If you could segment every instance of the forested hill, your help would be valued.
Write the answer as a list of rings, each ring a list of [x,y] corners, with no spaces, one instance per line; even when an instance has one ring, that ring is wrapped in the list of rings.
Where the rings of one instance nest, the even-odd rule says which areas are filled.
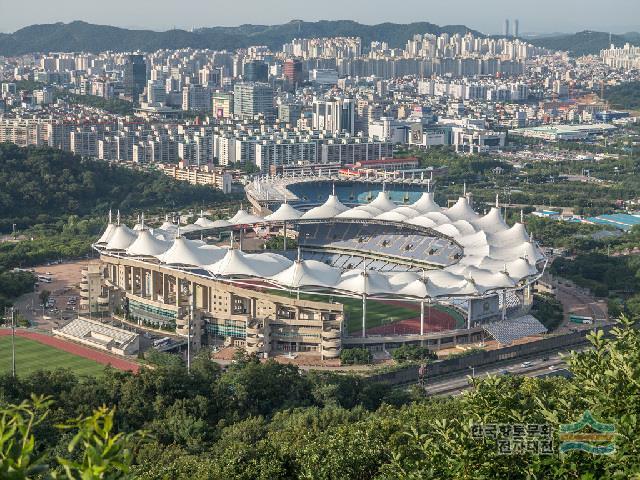
[[[11,144],[0,144],[0,231],[6,231],[13,223],[17,223],[19,228],[36,223],[45,223],[72,215],[104,214],[110,208],[131,212],[132,209],[157,208],[164,207],[168,209],[199,203],[213,203],[222,199],[222,193],[209,187],[192,185],[172,179],[158,172],[140,172],[102,161],[84,160],[70,153],[48,148],[21,148]]]
[[[605,96],[606,100],[615,108],[628,109],[633,109],[635,110],[640,109],[640,81],[634,81],[620,84],[606,89]]]
[[[190,47],[196,48],[227,49],[231,50],[256,45],[266,45],[279,51],[283,44],[295,38],[306,38],[328,36],[357,36],[362,38],[363,45],[367,45],[373,40],[385,41],[396,48],[402,46],[415,34],[434,33],[464,34],[469,31],[477,35],[483,35],[462,25],[440,26],[426,22],[417,22],[409,24],[384,23],[376,25],[364,25],[353,21],[341,20],[312,22],[294,21],[280,25],[243,25],[235,27],[215,27],[203,28],[190,32],[182,30],[172,30],[161,32],[146,30],[132,30],[110,26],[96,25],[78,21],[66,24],[62,23],[29,26],[10,34],[0,34],[0,55],[18,55],[26,53],[60,51],[130,51],[134,50],[151,51],[164,48],[171,49]]]
[[[623,46],[626,42],[636,45],[640,44],[638,34],[634,32],[622,35],[611,35],[605,32],[591,31],[576,32],[578,33],[531,39],[526,39],[531,43],[538,46],[554,50],[568,51],[573,56],[579,56],[591,54],[599,54],[600,50],[608,48],[612,42],[617,48]]]

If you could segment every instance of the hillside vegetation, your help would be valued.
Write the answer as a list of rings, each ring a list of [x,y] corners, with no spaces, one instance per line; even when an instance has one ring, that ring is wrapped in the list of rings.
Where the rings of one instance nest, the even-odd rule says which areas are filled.
[[[634,44],[638,44],[638,39],[637,34],[633,33],[622,35],[611,35],[605,32],[589,31],[583,31],[572,34],[562,35],[551,37],[545,37],[537,39],[528,39],[529,42],[535,45],[554,50],[568,51],[573,56],[579,56],[591,54],[598,54],[600,50],[609,48],[610,44],[613,43],[618,47],[628,42]]]
[[[10,230],[13,222],[19,228],[66,219],[70,215],[84,216],[97,214],[104,216],[109,208],[120,209],[123,213],[130,212],[134,209],[163,208],[171,209],[196,204],[217,202],[224,198],[222,192],[206,186],[194,186],[184,182],[179,182],[158,172],[140,172],[108,162],[83,159],[68,152],[46,148],[21,148],[11,144],[0,144],[0,232]]]
[[[570,355],[568,365],[575,378],[532,378],[504,375],[482,379],[468,379],[474,384],[467,394],[446,398],[425,398],[417,388],[411,392],[397,391],[354,375],[299,371],[296,367],[239,355],[224,371],[202,355],[193,360],[190,374],[178,357],[155,353],[153,370],[145,369],[137,375],[107,370],[102,378],[73,376],[69,371],[41,372],[19,377],[0,376],[0,412],[7,421],[0,424],[0,437],[4,437],[16,415],[15,406],[33,394],[49,396],[51,402],[37,410],[38,425],[32,432],[35,450],[43,456],[31,456],[19,464],[24,468],[36,463],[49,465],[52,470],[61,472],[60,462],[71,461],[80,472],[89,467],[85,455],[90,452],[92,464],[104,466],[100,476],[78,475],[70,478],[151,479],[341,480],[496,479],[618,479],[637,478],[640,462],[639,450],[640,332],[625,319],[609,340],[600,332],[591,336],[592,349]],[[561,452],[560,426],[578,422],[587,411],[599,422],[613,425],[614,433],[598,442],[615,448],[614,452],[603,456],[576,450]],[[77,451],[68,461],[69,443],[76,431],[60,428],[78,415],[85,427]],[[0,464],[23,459],[20,441],[15,448],[3,450]],[[91,437],[99,433],[114,443],[114,449],[104,449],[104,442],[91,442]],[[106,414],[109,421],[96,430],[88,419],[103,420]],[[32,405],[24,404],[22,414],[33,411]],[[28,478],[17,473],[9,478]]]
[[[612,87],[608,87],[605,92],[605,98],[614,108],[629,109],[640,109],[640,81],[635,81],[631,82],[623,83]]]

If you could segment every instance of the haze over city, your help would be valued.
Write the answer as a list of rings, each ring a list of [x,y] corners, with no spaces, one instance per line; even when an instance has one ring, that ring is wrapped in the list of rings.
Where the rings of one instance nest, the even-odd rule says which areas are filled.
[[[78,21],[134,28],[165,30],[175,27],[183,29],[212,26],[233,26],[243,24],[277,24],[300,18],[305,21],[349,19],[368,24],[388,22],[405,23],[416,21],[427,21],[441,25],[462,24],[489,34],[501,33],[503,18],[520,18],[523,33],[571,32],[588,29],[622,33],[639,29],[637,21],[640,16],[640,2],[633,0],[612,0],[605,3],[594,0],[541,0],[534,2],[506,0],[457,0],[455,4],[440,1],[408,0],[396,5],[382,0],[358,0],[346,2],[330,0],[319,3],[302,2],[295,0],[246,0],[239,4],[205,0],[182,2],[163,0],[112,0],[108,4],[75,0],[54,3],[49,0],[28,0],[20,3],[20,8],[6,0],[0,2],[0,32],[12,32],[30,24]]]

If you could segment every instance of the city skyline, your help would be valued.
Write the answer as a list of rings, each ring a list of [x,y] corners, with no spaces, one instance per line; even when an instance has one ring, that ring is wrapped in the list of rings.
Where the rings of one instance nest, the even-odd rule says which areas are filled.
[[[626,0],[612,0],[604,10],[595,8],[599,5],[594,0],[556,2],[549,0],[540,0],[533,5],[510,2],[506,0],[489,0],[482,11],[478,13],[477,4],[471,0],[460,0],[455,11],[444,4],[426,4],[418,0],[408,0],[401,9],[389,12],[379,0],[367,2],[360,0],[346,4],[329,1],[323,3],[323,8],[311,12],[308,6],[292,0],[277,1],[277,8],[264,8],[264,2],[248,0],[242,10],[221,11],[219,4],[197,0],[189,3],[189,10],[181,3],[161,1],[152,3],[146,0],[133,3],[114,0],[108,12],[76,0],[67,1],[52,10],[50,3],[42,0],[31,0],[24,3],[25,9],[1,8],[7,2],[0,2],[0,9],[4,12],[0,24],[0,32],[9,33],[30,25],[82,20],[91,23],[112,25],[127,28],[156,30],[160,31],[174,28],[187,29],[214,26],[234,26],[244,24],[282,24],[297,18],[308,21],[350,19],[366,24],[375,24],[384,22],[407,23],[418,21],[426,21],[440,25],[462,24],[488,34],[502,33],[505,18],[520,20],[520,33],[569,33],[587,29],[621,33],[640,30],[640,26],[628,20],[640,17],[640,3]],[[121,15],[123,11],[128,12],[126,16]]]

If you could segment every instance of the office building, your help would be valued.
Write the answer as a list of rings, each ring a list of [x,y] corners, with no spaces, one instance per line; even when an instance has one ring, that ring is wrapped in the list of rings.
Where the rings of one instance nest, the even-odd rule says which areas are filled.
[[[283,69],[283,75],[287,82],[292,85],[296,86],[302,83],[303,79],[303,69],[302,62],[298,59],[288,59],[284,62]]]
[[[239,83],[234,86],[234,113],[242,117],[251,118],[261,114],[268,120],[273,120],[275,116],[273,88],[269,84],[261,83]]]
[[[288,104],[282,104],[278,106],[278,121],[288,123],[286,124],[295,125],[298,119],[300,119],[302,112],[302,105],[293,103]]]
[[[234,107],[233,92],[215,92],[211,94],[212,100],[212,112],[216,118],[225,118],[233,115],[234,111]]]
[[[268,82],[268,65],[263,61],[257,60],[253,60],[248,62],[244,64],[243,75],[243,80],[247,82]]]
[[[139,103],[139,97],[144,91],[146,83],[146,65],[143,55],[128,55],[124,70],[124,77],[123,81],[124,85],[124,93],[126,98],[134,103]]]
[[[201,85],[188,85],[183,87],[182,111],[210,112],[212,107],[211,92],[209,88]]]

